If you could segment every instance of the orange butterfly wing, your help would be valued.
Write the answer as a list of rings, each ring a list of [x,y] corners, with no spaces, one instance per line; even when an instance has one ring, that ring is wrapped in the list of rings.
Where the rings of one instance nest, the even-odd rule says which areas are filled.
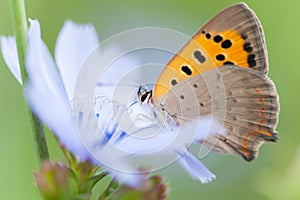
[[[245,4],[241,3],[225,9],[213,18],[200,29],[192,38],[169,62],[158,78],[156,82],[153,94],[154,103],[159,103],[162,97],[164,97],[169,91],[171,87],[186,79],[217,67],[220,67],[226,64],[233,64],[242,67],[255,69],[266,74],[268,70],[266,47],[264,39],[264,34],[260,23],[254,12]]]
[[[209,138],[203,141],[204,145],[210,147],[214,150],[220,152],[240,155],[248,161],[253,160],[257,156],[258,148],[265,141],[278,141],[278,134],[275,129],[277,125],[279,108],[278,95],[272,81],[266,75],[268,71],[268,61],[263,31],[260,22],[254,13],[246,4],[242,3],[230,7],[223,10],[202,27],[192,38],[169,62],[160,75],[155,85],[153,96],[153,103],[167,111],[178,124],[206,114],[211,114],[212,105],[211,96],[206,92],[208,83],[202,79],[208,77],[212,74],[219,74],[222,79],[225,89],[228,106],[225,113],[226,119],[219,119],[229,131],[228,135]],[[197,93],[197,102],[194,102],[192,97],[194,93]],[[191,83],[193,91],[189,91],[188,83]],[[212,87],[219,82],[215,81],[210,87]],[[214,102],[221,99],[215,98]],[[192,104],[201,102],[199,105]],[[196,76],[203,73],[203,76]],[[213,70],[217,68],[221,68],[218,70]]]

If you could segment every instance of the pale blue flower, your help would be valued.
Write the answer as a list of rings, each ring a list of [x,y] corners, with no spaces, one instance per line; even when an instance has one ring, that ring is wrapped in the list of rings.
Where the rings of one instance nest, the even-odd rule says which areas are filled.
[[[92,25],[79,25],[67,20],[59,35],[55,49],[55,62],[41,38],[40,27],[38,20],[30,20],[31,25],[28,35],[28,49],[26,59],[26,68],[28,72],[29,81],[25,88],[26,97],[32,109],[59,139],[59,141],[81,161],[89,160],[98,165],[106,167],[119,181],[137,188],[145,175],[138,173],[140,164],[134,165],[130,162],[133,157],[160,151],[157,149],[162,149],[163,154],[167,154],[177,158],[179,162],[190,175],[204,183],[208,182],[216,177],[200,161],[186,150],[192,142],[198,142],[209,136],[216,134],[220,129],[221,125],[210,117],[206,117],[180,126],[169,125],[161,128],[159,134],[147,139],[142,140],[131,135],[135,131],[135,133],[151,132],[153,127],[159,127],[158,120],[152,116],[153,106],[136,104],[129,108],[121,104],[111,101],[111,88],[99,86],[101,95],[95,97],[96,111],[96,117],[103,134],[95,131],[94,124],[89,122],[91,112],[85,113],[84,109],[74,113],[72,104],[76,80],[83,63],[92,51],[100,44],[95,30]],[[3,58],[16,79],[22,84],[14,37],[1,37],[1,47]],[[138,61],[128,57],[119,60],[115,66],[122,65],[122,70],[107,71],[110,75],[104,79],[112,82],[118,79],[123,72],[137,65]],[[138,128],[133,131],[132,127],[122,127],[123,114],[128,116],[136,122]],[[177,132],[189,132],[192,127],[197,127],[195,137],[191,139],[181,135],[180,140],[174,140]],[[115,53],[116,49],[113,47],[109,49],[102,49],[101,56],[105,59],[111,53]],[[78,127],[86,131],[87,143],[83,144],[82,140],[77,131]],[[117,121],[112,114],[115,104],[120,110],[120,117]],[[90,145],[96,147],[96,151],[89,149]],[[82,122],[79,126],[74,122],[78,120]],[[176,141],[169,145],[167,144],[171,141]]]

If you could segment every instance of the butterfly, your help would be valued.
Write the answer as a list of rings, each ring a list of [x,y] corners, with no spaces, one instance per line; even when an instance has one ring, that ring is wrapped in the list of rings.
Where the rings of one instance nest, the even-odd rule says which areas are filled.
[[[211,115],[223,124],[228,131],[228,135],[219,135],[205,139],[202,144],[217,152],[229,154],[238,155],[249,161],[257,157],[259,146],[265,142],[276,142],[279,134],[275,131],[278,122],[279,106],[279,98],[273,83],[267,75],[268,71],[268,59],[264,33],[260,22],[255,13],[244,3],[239,3],[223,10],[204,25],[168,63],[161,73],[156,82],[153,91],[139,92],[141,102],[150,102],[162,112],[166,112],[172,119],[178,125],[198,118],[202,116]]]

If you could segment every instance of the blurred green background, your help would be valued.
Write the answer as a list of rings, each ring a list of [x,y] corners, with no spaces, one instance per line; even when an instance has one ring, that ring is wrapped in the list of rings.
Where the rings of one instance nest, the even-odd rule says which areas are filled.
[[[248,163],[237,157],[211,154],[203,160],[207,167],[217,175],[217,180],[205,185],[193,180],[177,165],[173,165],[162,171],[170,185],[169,200],[191,199],[300,199],[300,134],[299,130],[300,108],[300,77],[300,66],[298,61],[300,50],[300,23],[300,1],[294,0],[264,0],[258,1],[250,0],[245,2],[256,12],[262,23],[265,31],[270,63],[270,71],[269,75],[275,83],[280,97],[281,109],[278,130],[280,134],[280,141],[276,144],[266,144],[261,147],[259,156],[255,161]],[[192,36],[206,21],[223,8],[237,2],[233,0],[212,1],[206,0],[188,0],[182,1],[166,0],[162,1],[156,0],[147,1],[129,0],[120,1],[94,0],[77,1],[71,0],[26,0],[27,17],[36,18],[41,22],[43,38],[52,53],[54,48],[57,35],[67,18],[84,23],[88,22],[94,24],[102,41],[116,33],[133,28],[150,26],[170,28]],[[26,112],[22,89],[12,76],[0,57],[0,152],[1,156],[0,167],[0,199],[41,199],[40,195],[34,185],[32,173],[38,166]],[[0,35],[12,35],[13,33],[9,1],[5,0],[0,0]],[[52,158],[63,160],[62,155],[52,135],[47,133]]]

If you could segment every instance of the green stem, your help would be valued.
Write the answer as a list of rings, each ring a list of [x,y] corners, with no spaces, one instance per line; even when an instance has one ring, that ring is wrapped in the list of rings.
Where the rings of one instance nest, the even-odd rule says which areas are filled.
[[[98,200],[101,200],[108,199],[107,197],[111,195],[118,187],[119,186],[118,181],[117,183],[114,179],[112,180],[111,181],[105,190],[101,195],[101,196],[98,197]]]
[[[27,48],[27,21],[25,9],[24,0],[10,0],[11,7],[13,19],[13,23],[16,40],[18,56],[21,74],[22,80],[23,85],[25,85],[27,78],[27,74],[25,66],[25,59]],[[48,159],[49,157],[48,149],[45,136],[43,125],[27,105],[31,125],[33,134],[34,141],[39,162],[40,164],[44,160]]]

